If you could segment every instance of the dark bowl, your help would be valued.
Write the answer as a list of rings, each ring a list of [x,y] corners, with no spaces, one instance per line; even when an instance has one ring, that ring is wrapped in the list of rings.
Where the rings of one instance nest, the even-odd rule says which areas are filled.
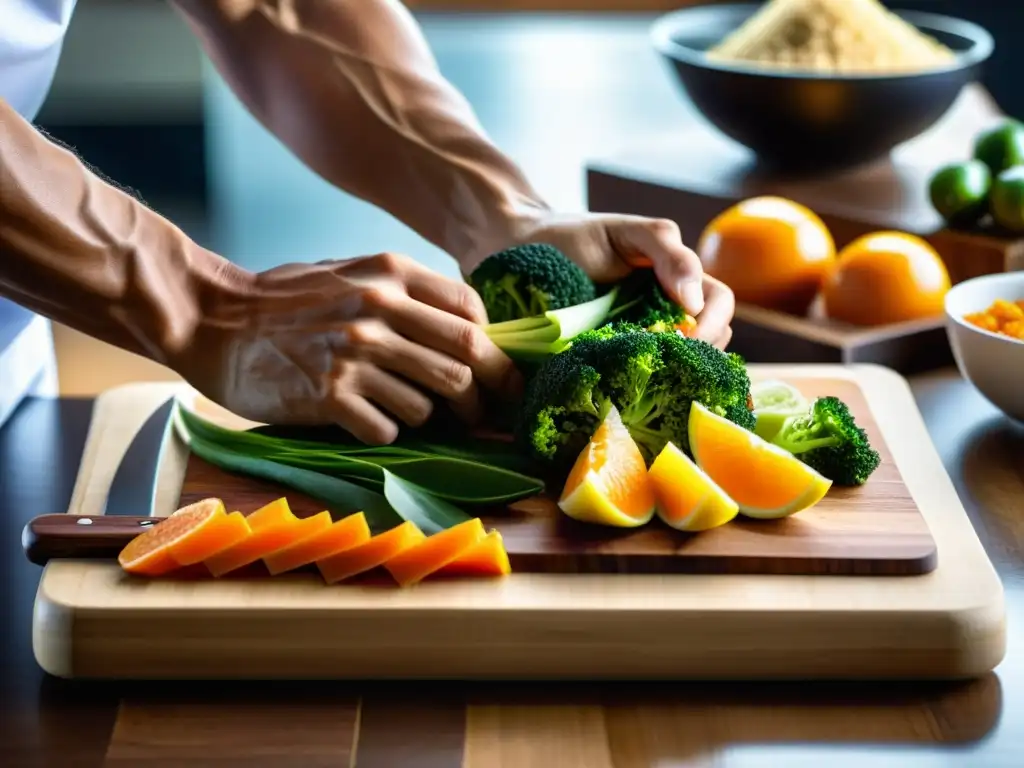
[[[921,134],[947,112],[965,85],[979,78],[983,62],[991,55],[994,45],[991,34],[977,24],[936,14],[895,11],[899,16],[952,49],[957,58],[947,67],[910,74],[882,75],[839,75],[797,71],[762,69],[753,64],[711,62],[705,52],[742,24],[760,8],[760,4],[730,4],[689,7],[663,15],[652,26],[651,35],[654,47],[670,64],[684,90],[701,114],[722,133],[750,149],[762,165],[794,169],[830,170],[862,164],[886,156],[895,146]]]

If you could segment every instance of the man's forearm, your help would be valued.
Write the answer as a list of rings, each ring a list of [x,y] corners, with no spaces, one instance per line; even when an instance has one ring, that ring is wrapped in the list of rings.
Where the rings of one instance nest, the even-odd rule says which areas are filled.
[[[480,258],[510,240],[517,225],[544,210],[544,204],[514,163],[493,145],[479,125],[468,103],[440,72],[415,20],[397,0],[173,0],[200,37],[209,56],[246,106],[305,163],[331,183],[386,210],[463,263]]]
[[[194,243],[182,232],[137,200],[93,174],[73,153],[47,139],[0,98],[0,294],[29,309],[109,343],[166,364],[187,347],[202,316],[208,288],[245,280],[244,272]]]

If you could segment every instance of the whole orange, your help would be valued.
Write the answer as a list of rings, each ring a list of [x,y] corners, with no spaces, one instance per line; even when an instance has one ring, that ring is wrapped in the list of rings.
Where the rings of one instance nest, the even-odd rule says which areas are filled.
[[[887,324],[937,316],[943,313],[945,293],[950,289],[950,280],[946,266],[932,246],[920,237],[901,232],[883,231],[865,235],[855,240],[840,251],[835,268],[826,279],[822,292],[826,314],[831,318],[862,326]]]
[[[697,251],[706,273],[722,281],[733,290],[737,301],[801,315],[805,314],[821,287],[824,277],[835,260],[835,245],[831,233],[819,217],[803,205],[777,196],[762,196],[748,199],[732,206],[713,219],[703,231],[697,245]]]

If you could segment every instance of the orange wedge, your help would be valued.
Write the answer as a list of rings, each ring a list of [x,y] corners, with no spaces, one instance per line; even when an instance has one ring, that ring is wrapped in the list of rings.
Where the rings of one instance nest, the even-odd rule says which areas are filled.
[[[400,586],[408,586],[418,582],[452,561],[487,535],[480,518],[474,518],[434,534],[421,542],[405,550],[389,559],[384,565]]]
[[[570,472],[558,503],[565,515],[582,522],[619,527],[638,527],[650,521],[654,515],[656,503],[644,458],[622,421],[619,413],[613,406],[575,462]]]
[[[712,412],[697,401],[691,407],[688,425],[689,444],[696,464],[716,486],[737,504],[739,513],[749,517],[771,519],[789,516],[817,504],[830,489],[832,482],[783,449],[762,439],[754,433]]]
[[[446,564],[436,571],[437,575],[452,576],[501,576],[509,574],[511,570],[509,559],[500,532],[495,530],[487,534],[483,539],[472,545],[461,553],[453,560]]]
[[[332,584],[373,569],[385,563],[406,549],[423,541],[426,537],[416,525],[409,521],[405,521],[394,528],[372,537],[368,541],[317,561],[317,568],[327,583]]]
[[[286,546],[296,540],[292,529],[301,522],[291,511],[286,499],[280,498],[251,513],[246,519],[251,530],[250,534],[229,548],[221,551],[205,560],[204,565],[216,578],[255,562],[265,555]]]
[[[737,515],[738,505],[713,482],[687,455],[670,441],[658,455],[648,471],[657,501],[657,513],[660,519],[668,525],[678,530],[692,532],[708,530],[728,523]]]
[[[226,514],[223,503],[220,499],[208,498],[182,508],[132,539],[119,553],[118,560],[124,570],[137,575],[156,576],[164,574],[183,566],[195,564],[212,554],[227,548],[248,534],[250,529],[241,513]]]
[[[263,558],[266,566],[273,576],[298,568],[368,541],[372,537],[364,514],[360,512],[347,516],[331,525],[268,555]]]

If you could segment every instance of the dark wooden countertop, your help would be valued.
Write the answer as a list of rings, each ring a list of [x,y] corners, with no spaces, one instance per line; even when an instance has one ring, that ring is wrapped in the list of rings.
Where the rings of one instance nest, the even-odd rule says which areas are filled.
[[[43,512],[66,510],[92,408],[89,400],[28,401],[0,432],[0,531],[4,628],[0,636],[0,764],[9,768],[194,766],[416,768],[667,768],[671,766],[902,766],[1017,766],[1024,741],[1024,461],[1024,439],[952,371],[913,380],[914,388],[932,436],[979,533],[1006,584],[1010,634],[1007,659],[993,674],[967,683],[819,685],[803,684],[502,684],[174,683],[71,683],[43,675],[31,653],[31,613],[40,571],[20,553],[20,531],[27,518]]]

